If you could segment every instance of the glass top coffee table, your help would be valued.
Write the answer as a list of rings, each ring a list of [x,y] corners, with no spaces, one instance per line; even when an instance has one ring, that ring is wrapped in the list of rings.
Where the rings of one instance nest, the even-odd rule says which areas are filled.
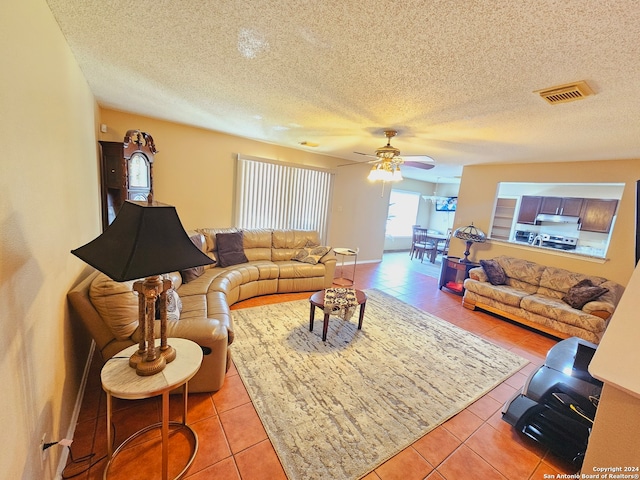
[[[325,290],[321,290],[313,294],[310,298],[310,331],[313,331],[313,328],[315,316],[315,307],[319,308],[324,312],[322,340],[326,342],[329,321],[330,313],[326,313],[324,310]],[[367,295],[361,290],[354,289],[358,305],[360,306],[359,311],[358,329],[360,330],[362,327],[367,299]]]

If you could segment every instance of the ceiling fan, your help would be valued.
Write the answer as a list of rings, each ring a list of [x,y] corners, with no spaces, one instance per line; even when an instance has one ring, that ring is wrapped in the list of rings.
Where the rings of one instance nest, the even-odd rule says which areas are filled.
[[[375,150],[375,155],[366,154],[359,152],[354,153],[374,158],[370,163],[374,164],[368,178],[371,180],[394,181],[402,180],[402,175],[400,172],[400,165],[403,165],[427,170],[435,167],[435,161],[431,157],[424,155],[416,155],[400,156],[400,150],[390,144],[390,139],[397,135],[397,130],[385,130],[384,132],[387,139],[387,144]],[[407,160],[414,157],[417,160]]]

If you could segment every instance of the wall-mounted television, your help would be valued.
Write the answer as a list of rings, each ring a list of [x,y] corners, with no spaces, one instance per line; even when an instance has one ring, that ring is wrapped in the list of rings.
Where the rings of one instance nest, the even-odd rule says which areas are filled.
[[[457,203],[457,197],[439,197],[436,199],[435,210],[438,211],[456,211]]]

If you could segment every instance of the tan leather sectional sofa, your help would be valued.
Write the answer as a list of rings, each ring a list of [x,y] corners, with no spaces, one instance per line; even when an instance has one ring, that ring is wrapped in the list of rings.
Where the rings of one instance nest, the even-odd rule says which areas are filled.
[[[624,287],[603,277],[591,276],[508,256],[499,256],[491,260],[498,264],[504,273],[504,281],[500,284],[492,284],[483,266],[469,269],[469,276],[464,283],[463,306],[472,310],[479,308],[496,314],[560,338],[579,337],[593,343],[599,343],[611,317],[624,291]],[[571,297],[571,292],[584,280],[607,291],[579,307]],[[577,308],[572,307],[569,303],[574,304]]]
[[[335,255],[331,249],[315,263],[302,255],[312,245],[320,245],[317,232],[297,230],[242,229],[242,242],[247,261],[226,267],[216,266],[205,267],[197,277],[184,282],[188,277],[175,272],[169,274],[182,305],[178,320],[168,320],[168,337],[186,338],[194,341],[202,347],[204,354],[202,366],[190,383],[190,391],[197,392],[217,391],[222,387],[229,362],[229,346],[233,341],[233,323],[229,307],[236,302],[260,295],[321,290],[332,286],[336,262]],[[137,294],[132,291],[133,281],[118,283],[99,272],[94,272],[68,293],[70,304],[92,336],[103,361],[107,360],[123,349],[139,342]],[[189,232],[193,242],[214,259],[219,260],[217,234],[239,232],[235,229],[219,229],[205,228]]]

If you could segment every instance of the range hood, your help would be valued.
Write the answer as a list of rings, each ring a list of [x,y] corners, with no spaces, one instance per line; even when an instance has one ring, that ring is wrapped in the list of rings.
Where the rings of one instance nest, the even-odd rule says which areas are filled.
[[[538,214],[535,220],[535,224],[548,223],[557,223],[572,224],[576,224],[580,223],[580,217],[574,216],[561,215],[547,214]]]

